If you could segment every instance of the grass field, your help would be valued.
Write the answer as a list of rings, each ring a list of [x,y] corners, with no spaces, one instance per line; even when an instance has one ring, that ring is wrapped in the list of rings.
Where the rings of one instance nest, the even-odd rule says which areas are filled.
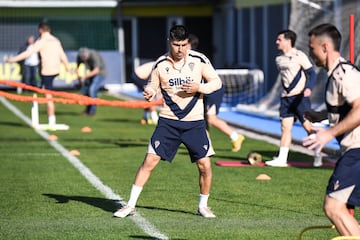
[[[298,239],[299,234],[303,228],[317,225],[326,226],[331,225],[322,212],[322,201],[325,188],[332,169],[318,168],[222,167],[213,164],[213,183],[209,204],[216,215],[217,219],[205,219],[196,215],[198,200],[198,173],[195,165],[190,163],[186,150],[182,146],[172,164],[163,162],[159,164],[138,200],[137,215],[123,219],[112,218],[112,214],[119,205],[117,201],[89,182],[67,157],[70,150],[78,150],[81,154],[74,158],[87,167],[106,189],[127,201],[131,185],[138,166],[142,161],[154,126],[138,124],[142,114],[142,109],[131,109],[108,107],[99,107],[96,117],[80,116],[84,106],[70,105],[57,105],[57,122],[70,125],[70,130],[43,133],[35,131],[16,115],[0,103],[0,182],[0,239],[155,239],[159,238],[178,239],[274,239],[281,240]],[[244,160],[250,151],[257,151],[263,155],[263,159],[268,160],[277,154],[278,147],[268,143],[248,138],[244,142],[242,150],[238,153],[231,153],[228,138],[215,129],[211,129],[212,142],[217,153],[211,160]],[[305,233],[302,239],[330,239],[338,234],[332,229],[315,229]],[[30,116],[31,103],[17,102],[10,102],[26,116]],[[290,158],[299,161],[313,161],[310,156],[290,151]],[[47,123],[45,105],[40,105],[40,122]],[[255,181],[256,176],[263,173],[273,178],[269,181]],[[53,133],[58,137],[58,141],[48,141],[47,137]],[[93,131],[85,134],[80,130],[85,126],[89,126]]]

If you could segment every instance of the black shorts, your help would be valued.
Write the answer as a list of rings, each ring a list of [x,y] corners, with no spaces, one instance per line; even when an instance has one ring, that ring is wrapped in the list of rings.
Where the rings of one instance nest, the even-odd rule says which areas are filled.
[[[59,76],[57,75],[45,76],[41,75],[41,86],[44,86],[44,88],[49,90],[53,90],[53,82],[56,76]]]
[[[148,153],[153,153],[161,157],[161,159],[166,161],[171,162],[175,156],[180,145],[182,142],[184,144],[190,154],[191,162],[195,162],[205,157],[209,157],[213,155],[214,151],[211,145],[211,142],[206,132],[205,124],[205,120],[193,121],[183,121],[173,120],[167,119],[160,117],[158,123],[154,132],[150,140],[148,149]]]
[[[299,119],[300,122],[303,123],[305,122],[304,116],[304,112],[311,109],[311,105],[309,97],[304,97],[303,94],[293,96],[289,97],[282,97],[280,101],[280,117],[283,118],[293,117]]]

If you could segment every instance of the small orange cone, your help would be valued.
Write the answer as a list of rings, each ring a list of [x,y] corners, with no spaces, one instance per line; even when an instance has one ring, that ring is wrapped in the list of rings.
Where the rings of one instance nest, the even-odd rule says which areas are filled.
[[[256,180],[271,180],[271,177],[266,174],[259,174],[256,178]]]
[[[79,156],[80,154],[81,153],[77,150],[71,150],[69,153],[74,156]]]
[[[58,137],[55,135],[49,135],[48,140],[54,141],[58,140]]]
[[[84,133],[88,133],[93,131],[92,130],[90,127],[86,126],[85,126],[80,130]]]

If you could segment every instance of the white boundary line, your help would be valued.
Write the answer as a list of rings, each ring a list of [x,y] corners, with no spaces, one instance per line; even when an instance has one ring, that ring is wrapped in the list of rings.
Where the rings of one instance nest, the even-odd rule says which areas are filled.
[[[85,166],[78,158],[70,154],[69,151],[56,141],[49,140],[49,134],[43,130],[35,129],[33,130],[41,136],[52,146],[68,160],[88,181],[92,185],[98,190],[108,199],[117,201],[119,205],[125,205],[126,203],[120,195],[114,193],[112,189],[104,184],[96,175],[92,173],[90,169]],[[149,235],[157,239],[170,239],[168,237],[156,229],[157,228],[138,213],[133,216],[129,218],[134,221],[136,225]],[[27,124],[31,127],[32,125],[31,119],[25,115],[18,109],[3,97],[0,97],[0,102],[12,112],[21,119]]]

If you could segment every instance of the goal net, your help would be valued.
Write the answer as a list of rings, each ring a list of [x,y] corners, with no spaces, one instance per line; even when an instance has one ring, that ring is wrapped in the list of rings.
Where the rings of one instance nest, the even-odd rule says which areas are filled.
[[[230,107],[235,106],[240,103],[245,104],[252,104],[257,102],[263,96],[264,92],[264,75],[262,70],[256,69],[217,69],[216,71],[221,79],[225,88],[225,92],[223,98],[223,104]]]

